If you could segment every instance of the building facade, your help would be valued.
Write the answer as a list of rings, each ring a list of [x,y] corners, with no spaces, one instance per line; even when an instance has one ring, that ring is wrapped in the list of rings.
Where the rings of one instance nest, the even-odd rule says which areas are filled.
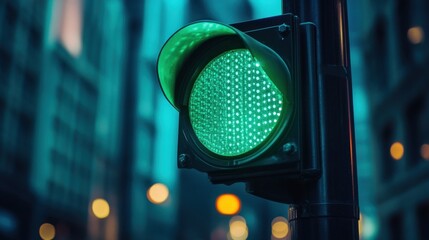
[[[27,238],[29,231],[21,231],[31,228],[27,219],[31,217],[34,211],[33,203],[35,198],[34,194],[29,185],[33,162],[32,158],[36,140],[36,123],[37,109],[32,106],[37,106],[38,90],[41,84],[41,70],[43,31],[41,18],[44,14],[44,7],[33,4],[25,7],[14,1],[1,1],[0,6],[0,23],[1,27],[0,34],[0,72],[1,76],[0,85],[0,167],[1,184],[0,217],[0,238],[10,239]],[[28,41],[31,37],[32,41]]]
[[[427,226],[429,222],[429,195],[427,190],[429,185],[429,144],[429,91],[429,42],[426,37],[429,32],[429,18],[427,14],[429,3],[425,1],[413,1],[397,0],[395,1],[366,1],[367,16],[363,21],[366,33],[362,40],[363,52],[363,60],[365,67],[365,82],[369,96],[371,127],[375,144],[374,149],[374,157],[376,161],[376,168],[375,202],[379,220],[380,229],[378,233],[378,239],[429,239],[429,232]]]
[[[71,0],[56,1],[1,1],[0,6],[1,46],[0,62],[1,74],[0,115],[1,141],[0,146],[1,196],[0,219],[0,235],[2,239],[35,239],[39,237],[39,227],[46,222],[55,227],[57,239],[117,239],[118,171],[120,166],[118,141],[120,134],[122,87],[120,81],[123,73],[125,17],[122,1],[110,1],[100,6],[90,1]],[[111,206],[111,217],[105,220],[97,220],[90,210],[92,199],[105,198]]]

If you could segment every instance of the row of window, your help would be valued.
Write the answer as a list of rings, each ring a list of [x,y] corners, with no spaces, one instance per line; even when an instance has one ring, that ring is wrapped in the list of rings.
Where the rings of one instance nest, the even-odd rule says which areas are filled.
[[[377,16],[370,34],[372,41],[364,42],[371,44],[367,49],[368,82],[367,82],[373,93],[372,96],[378,102],[385,92],[402,79],[401,76],[409,72],[411,66],[422,65],[429,53],[429,44],[425,36],[429,33],[429,18],[426,12],[429,6],[428,1],[418,1],[400,0],[395,2],[394,11],[386,15],[386,11],[380,11]]]
[[[418,206],[413,214],[413,215],[415,217],[416,225],[412,226],[415,227],[417,231],[410,234],[411,229],[407,228],[406,218],[403,214],[399,213],[395,214],[390,217],[388,221],[389,235],[386,239],[392,240],[413,239],[420,239],[424,240],[429,239],[429,228],[427,227],[429,224],[429,202],[427,203],[423,203]],[[415,238],[411,238],[411,234],[415,236]]]
[[[67,206],[67,209],[72,209],[71,211],[75,213],[79,213],[81,216],[85,216],[87,209],[87,204],[89,197],[89,188],[87,193],[83,194],[82,192],[71,191],[69,187],[63,185],[62,182],[50,181],[49,184],[49,197],[56,206]],[[84,187],[88,187],[87,183]]]
[[[20,14],[22,9],[18,9],[18,6],[11,1],[7,1],[0,5],[0,47],[1,47],[8,51],[14,52],[15,57],[21,58],[20,61],[27,61],[26,65],[38,64],[42,45],[42,38],[41,27],[34,24],[34,19],[42,19],[45,18],[41,15],[36,16],[32,19],[28,19],[25,14]]]
[[[30,21],[23,21],[19,15],[20,4],[15,1],[2,1],[0,4],[0,111],[0,169],[18,176],[28,176],[30,167],[30,161],[32,157],[35,123],[35,110],[37,107],[37,96],[39,84],[39,78],[37,72],[33,71],[30,65],[37,61],[34,54],[30,54],[32,49],[40,49],[41,39],[41,35],[34,25],[28,26],[24,26]],[[20,55],[15,50],[25,53]]]
[[[389,110],[380,114],[392,115],[380,133],[381,152],[382,164],[381,168],[382,178],[386,180],[395,175],[396,170],[400,170],[399,166],[413,166],[419,164],[424,160],[429,160],[429,124],[429,97],[426,93],[429,85],[419,88],[417,92],[405,95],[400,100],[399,104],[408,103],[406,108],[396,108],[393,106],[386,106]],[[394,163],[394,160],[405,160],[405,164]],[[397,120],[393,123],[391,119]]]

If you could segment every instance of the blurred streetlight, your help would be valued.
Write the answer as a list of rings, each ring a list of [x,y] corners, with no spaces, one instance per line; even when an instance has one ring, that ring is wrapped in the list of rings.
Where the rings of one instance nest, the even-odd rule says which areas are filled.
[[[52,224],[48,223],[45,223],[41,225],[39,229],[39,233],[40,237],[44,240],[50,240],[54,239],[55,235],[55,228]]]
[[[236,195],[232,194],[223,194],[219,196],[218,196],[216,200],[216,208],[219,213],[225,215],[234,215],[238,213],[240,211],[241,207],[241,202],[239,198]]]
[[[247,239],[248,235],[248,230],[246,222],[244,218],[240,216],[235,216],[231,218],[229,226],[230,228],[229,233],[229,237],[233,240],[243,240]]]
[[[396,142],[392,144],[390,148],[390,153],[393,159],[398,160],[399,160],[403,157],[404,153],[404,147],[401,142]]]
[[[407,34],[409,41],[413,44],[417,44],[421,43],[424,39],[424,32],[422,28],[418,26],[414,26],[416,27],[412,27],[408,30]]]
[[[165,202],[168,199],[169,195],[169,191],[166,185],[160,183],[156,183],[149,188],[147,192],[147,197],[150,202],[156,204],[161,204]]]
[[[429,160],[429,144],[423,144],[421,147],[421,155],[423,159],[428,160]]]
[[[275,239],[285,239],[289,232],[289,226],[288,221],[286,218],[282,217],[277,217],[273,219],[272,224],[272,238]]]
[[[110,211],[110,207],[108,203],[105,199],[97,198],[99,199],[95,199],[92,203],[92,209],[93,213],[97,218],[102,219],[107,218],[109,215]]]

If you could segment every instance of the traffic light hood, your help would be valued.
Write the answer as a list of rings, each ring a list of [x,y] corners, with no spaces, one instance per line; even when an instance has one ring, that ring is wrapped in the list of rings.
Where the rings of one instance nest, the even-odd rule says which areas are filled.
[[[163,47],[158,57],[157,70],[160,85],[166,98],[178,111],[181,107],[175,95],[178,82],[183,80],[179,79],[179,74],[186,66],[185,61],[203,44],[208,41],[218,37],[229,36],[236,36],[249,51],[276,86],[282,92],[287,92],[285,81],[289,81],[291,77],[287,66],[278,54],[268,47],[246,34],[231,26],[212,21],[199,21],[186,26],[180,29],[169,38]]]

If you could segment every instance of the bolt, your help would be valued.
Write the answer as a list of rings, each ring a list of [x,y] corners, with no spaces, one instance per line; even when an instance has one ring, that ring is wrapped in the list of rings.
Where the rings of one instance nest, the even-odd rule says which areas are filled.
[[[297,151],[297,147],[295,143],[285,143],[287,144],[283,145],[283,150],[286,154],[291,155],[292,155]]]
[[[291,29],[291,27],[290,26],[283,23],[284,24],[279,25],[278,30],[280,34],[280,35],[282,38],[286,38],[288,36]]]
[[[178,158],[179,162],[179,167],[185,168],[189,167],[190,162],[190,158],[188,154],[180,154]]]

